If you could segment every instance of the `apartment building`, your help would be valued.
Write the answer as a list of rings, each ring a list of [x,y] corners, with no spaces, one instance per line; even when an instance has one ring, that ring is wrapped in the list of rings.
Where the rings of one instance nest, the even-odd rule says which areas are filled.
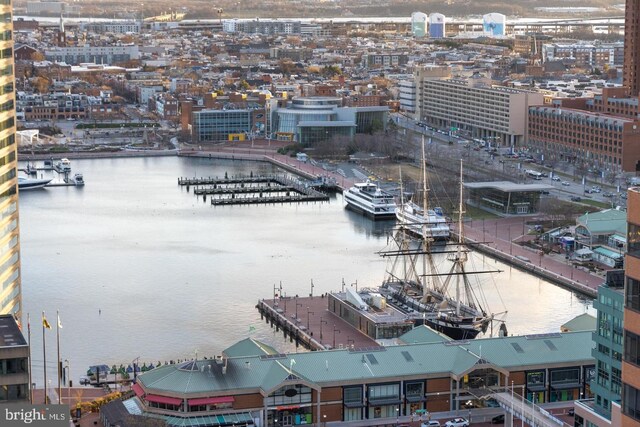
[[[553,162],[559,160],[583,163],[586,166],[614,172],[627,171],[635,171],[636,163],[640,156],[640,125],[638,121],[625,118],[602,115],[581,110],[565,108],[554,106],[538,106],[529,108],[529,117],[528,142],[529,146],[545,154],[545,158]]]
[[[541,93],[493,85],[490,80],[476,75],[468,79],[450,78],[443,79],[433,78],[428,74],[416,73],[417,101],[416,119],[425,122],[431,126],[471,137],[494,141],[498,146],[523,147],[525,138],[528,110],[530,106],[543,104],[545,96]]]

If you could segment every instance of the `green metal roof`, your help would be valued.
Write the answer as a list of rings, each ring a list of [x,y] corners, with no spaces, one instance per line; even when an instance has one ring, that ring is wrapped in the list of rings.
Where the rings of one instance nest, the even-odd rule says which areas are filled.
[[[277,354],[278,352],[272,347],[254,339],[250,338],[242,340],[224,350],[223,349],[223,354],[229,357],[258,356],[266,354]]]
[[[597,322],[597,318],[587,313],[584,313],[570,320],[561,326],[561,329],[566,330],[571,332],[580,331],[595,331]]]
[[[452,341],[449,337],[434,330],[424,325],[416,327],[399,337],[398,340],[406,344],[429,343],[435,342]]]
[[[626,236],[627,216],[626,212],[614,209],[609,209],[598,212],[585,214],[576,219],[576,224],[581,225],[588,229],[591,234],[594,235],[610,233],[611,234],[618,233],[623,236]]]
[[[469,341],[432,342],[368,349],[320,351],[290,354],[236,357],[227,359],[225,371],[223,361],[209,360],[197,361],[198,370],[181,370],[175,365],[165,365],[142,374],[137,378],[147,392],[179,397],[188,394],[192,397],[209,396],[222,396],[229,393],[262,391],[266,393],[286,381],[300,379],[308,383],[320,386],[329,383],[356,383],[394,380],[399,377],[414,376],[461,376],[478,364],[488,364],[504,369],[515,370],[559,364],[590,364],[595,362],[590,352],[593,346],[591,331],[577,332],[481,339]]]

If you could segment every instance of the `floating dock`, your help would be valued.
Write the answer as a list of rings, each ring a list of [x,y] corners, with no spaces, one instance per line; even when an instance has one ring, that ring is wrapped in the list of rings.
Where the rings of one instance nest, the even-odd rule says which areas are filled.
[[[252,176],[216,178],[178,178],[178,185],[186,187],[188,192],[190,186],[194,186],[194,195],[202,196],[205,201],[208,194],[211,196],[211,204],[216,206],[223,205],[261,204],[326,201],[330,200],[328,194],[315,190],[312,186],[303,184],[285,176],[270,175],[266,176]]]

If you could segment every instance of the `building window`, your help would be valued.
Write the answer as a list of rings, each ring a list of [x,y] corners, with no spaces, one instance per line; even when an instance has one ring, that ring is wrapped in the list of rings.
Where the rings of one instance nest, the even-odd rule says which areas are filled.
[[[622,410],[624,414],[636,420],[640,421],[640,391],[631,386],[627,384],[624,384],[622,399]]]
[[[625,307],[636,311],[640,311],[640,281],[627,277],[627,282],[625,288]]]
[[[637,335],[629,331],[625,330],[624,339],[624,361],[635,365],[640,367],[640,336]]]

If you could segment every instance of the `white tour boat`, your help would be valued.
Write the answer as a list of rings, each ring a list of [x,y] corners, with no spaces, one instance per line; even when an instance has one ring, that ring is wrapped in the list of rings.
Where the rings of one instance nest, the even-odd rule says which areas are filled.
[[[362,183],[355,183],[354,186],[344,191],[344,198],[348,207],[358,212],[365,214],[375,220],[380,219],[388,219],[395,218],[396,205],[392,195],[382,190],[375,184],[369,181]]]

